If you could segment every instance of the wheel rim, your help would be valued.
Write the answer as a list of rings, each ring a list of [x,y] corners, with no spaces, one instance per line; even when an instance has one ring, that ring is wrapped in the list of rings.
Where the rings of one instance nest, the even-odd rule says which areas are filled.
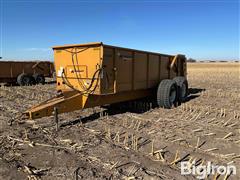
[[[174,103],[176,99],[176,93],[177,95],[175,87],[173,85],[171,88],[170,94],[170,98],[169,98],[171,103]]]
[[[28,77],[24,77],[23,80],[24,85],[28,85],[29,83],[29,78]]]
[[[37,80],[38,83],[41,83],[42,82],[42,78],[40,77],[38,77]]]
[[[40,76],[38,76],[37,79],[37,83],[44,83],[44,78]]]

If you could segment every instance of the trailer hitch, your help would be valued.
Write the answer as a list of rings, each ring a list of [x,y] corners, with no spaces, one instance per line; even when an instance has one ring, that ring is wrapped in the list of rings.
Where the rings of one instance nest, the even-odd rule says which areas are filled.
[[[58,113],[62,113],[69,112],[81,109],[83,108],[86,100],[84,99],[88,97],[86,97],[76,91],[70,91],[62,93],[62,95],[52,98],[40,104],[29,109],[23,113],[24,117],[28,119],[35,119],[48,116],[52,116],[55,108],[59,109],[58,110]]]

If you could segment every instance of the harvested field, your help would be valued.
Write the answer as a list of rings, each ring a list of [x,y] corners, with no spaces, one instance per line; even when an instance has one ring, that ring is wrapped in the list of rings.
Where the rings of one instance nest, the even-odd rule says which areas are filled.
[[[55,95],[55,84],[50,84],[25,87],[0,87],[0,121],[1,125],[0,134],[0,179],[25,179],[29,178],[38,179],[138,179],[196,179],[195,175],[180,176],[180,162],[186,160],[190,162],[195,161],[203,164],[209,161],[216,165],[224,165],[231,164],[237,166],[237,175],[223,176],[216,173],[207,178],[212,179],[240,179],[240,109],[240,63],[188,63],[188,77],[190,89],[190,95],[187,102],[176,108],[170,109],[151,108],[150,103],[142,102],[138,106],[138,112],[126,110],[120,106],[113,109],[106,109],[98,107],[60,115],[60,127],[57,132],[53,117],[42,118],[34,121],[23,121],[19,118],[19,114],[28,108]]]

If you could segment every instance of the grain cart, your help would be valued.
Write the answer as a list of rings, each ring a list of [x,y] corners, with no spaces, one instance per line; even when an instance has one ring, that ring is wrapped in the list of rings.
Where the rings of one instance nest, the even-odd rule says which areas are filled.
[[[165,108],[170,108],[179,100],[183,100],[187,95],[188,85],[186,77],[186,59],[184,55],[178,55],[174,56],[114,46],[104,44],[100,43],[95,43],[59,46],[53,47],[57,81],[57,96],[27,110],[24,114],[30,119],[34,119],[52,115],[54,110],[58,109],[58,113],[63,113],[86,108],[110,104],[142,98],[154,95],[158,105]]]
[[[26,85],[39,84],[39,83],[44,84],[45,82],[45,77],[52,77],[52,76],[54,72],[54,66],[52,62],[44,61],[16,61],[0,61],[0,83],[17,83],[22,86]]]

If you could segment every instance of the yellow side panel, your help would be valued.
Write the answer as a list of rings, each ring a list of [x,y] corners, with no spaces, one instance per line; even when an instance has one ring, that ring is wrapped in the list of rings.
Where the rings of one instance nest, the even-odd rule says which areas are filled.
[[[102,53],[101,52],[101,46],[95,46],[93,47],[74,47],[59,49],[54,49],[54,58],[56,70],[57,80],[57,88],[58,90],[62,90],[71,89],[68,85],[70,84],[71,86],[80,91],[84,91],[88,88],[92,78],[97,69],[100,67]],[[99,91],[99,86],[96,90],[96,92]],[[65,81],[64,83],[63,77],[64,77]],[[64,70],[64,75],[63,73]],[[95,83],[94,86],[96,85]]]
[[[132,52],[127,50],[118,49],[117,48],[115,57],[116,63],[116,86],[117,92],[123,91],[127,91],[132,89]]]
[[[134,61],[134,88],[135,90],[142,89],[146,89],[147,87],[147,59],[147,55],[148,54],[144,53],[135,52]]]
[[[100,83],[101,89],[101,93],[105,94],[108,93],[113,93],[114,91],[114,86],[115,72],[113,68],[114,66],[114,49],[112,48],[105,48],[104,46],[103,53],[103,60],[102,65],[104,69],[103,74],[103,78],[101,80],[101,85]]]
[[[88,66],[86,65],[77,65],[75,66],[71,65],[67,65],[65,69],[66,71],[66,76],[69,78],[76,78],[76,74],[79,74],[79,77],[84,79],[89,78],[88,71]]]

